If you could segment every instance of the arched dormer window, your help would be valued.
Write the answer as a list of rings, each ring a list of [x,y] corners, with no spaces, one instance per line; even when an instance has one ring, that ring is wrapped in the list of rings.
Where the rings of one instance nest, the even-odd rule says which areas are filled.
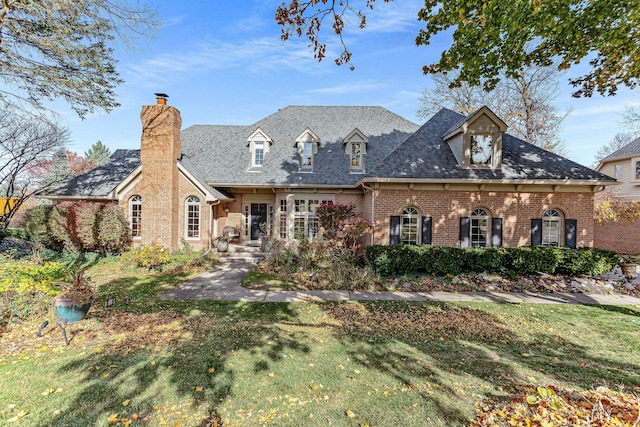
[[[200,239],[200,198],[193,196],[186,199],[185,206],[185,237],[189,239]]]
[[[137,239],[141,238],[141,219],[142,201],[142,197],[138,195],[135,195],[130,198],[129,203],[129,214],[131,230],[131,234],[132,238]]]
[[[296,139],[297,150],[300,156],[300,170],[312,171],[314,164],[314,156],[317,152],[320,141],[319,137],[308,128]]]
[[[249,136],[247,140],[251,155],[250,168],[260,168],[264,163],[266,153],[268,153],[273,142],[269,136],[259,128]]]
[[[542,220],[542,245],[547,246],[561,246],[561,237],[562,215],[557,209],[549,209],[544,212]]]
[[[366,154],[366,150],[368,139],[361,131],[356,128],[343,140],[345,147],[345,151],[349,156],[350,172],[364,172],[364,155]]]

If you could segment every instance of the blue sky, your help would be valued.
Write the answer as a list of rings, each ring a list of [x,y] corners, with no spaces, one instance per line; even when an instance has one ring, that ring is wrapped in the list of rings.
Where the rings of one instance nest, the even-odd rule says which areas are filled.
[[[169,103],[180,110],[184,128],[197,124],[251,124],[287,105],[380,105],[412,121],[423,123],[416,115],[420,91],[431,85],[430,79],[422,74],[421,66],[436,60],[450,42],[446,34],[437,36],[429,47],[415,47],[415,38],[420,27],[415,15],[423,3],[419,0],[396,0],[389,4],[380,2],[369,15],[366,30],[350,29],[344,36],[353,54],[354,71],[333,64],[338,41],[325,29],[323,39],[328,45],[328,56],[321,64],[314,60],[305,39],[292,39],[283,44],[280,40],[280,28],[275,24],[274,15],[280,1],[217,2],[156,0],[156,4],[166,25],[154,40],[149,40],[143,51],[135,52],[118,51],[119,70],[125,82],[117,91],[121,107],[108,114],[102,113],[80,120],[68,109],[59,110],[72,133],[71,150],[81,154],[99,139],[113,151],[118,148],[139,148],[141,127],[139,117],[141,106],[155,103],[154,92],[169,93]],[[561,110],[574,109],[564,123],[561,136],[569,149],[568,158],[590,166],[595,151],[621,131],[620,114],[626,105],[640,105],[640,94],[622,88],[616,97],[571,98],[567,77],[581,72],[578,68],[561,78],[561,92],[555,103]]]

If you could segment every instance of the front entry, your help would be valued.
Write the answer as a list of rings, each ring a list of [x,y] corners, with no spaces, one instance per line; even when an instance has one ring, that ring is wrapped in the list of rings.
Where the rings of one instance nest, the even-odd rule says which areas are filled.
[[[260,225],[262,223],[266,223],[268,218],[267,209],[267,203],[251,203],[251,219],[250,232],[251,240],[260,240],[260,232],[261,234]]]

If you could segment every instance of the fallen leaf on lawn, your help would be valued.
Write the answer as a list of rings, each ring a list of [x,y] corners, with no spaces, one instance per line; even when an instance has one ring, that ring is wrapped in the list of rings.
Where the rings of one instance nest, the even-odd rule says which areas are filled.
[[[355,416],[355,414],[350,410],[346,410],[345,413],[346,416],[350,418],[354,418]]]
[[[210,373],[213,373],[215,370],[216,369],[212,367],[208,369],[209,374]]]
[[[107,420],[110,423],[114,423],[118,422],[118,414],[114,413],[109,416]]]
[[[531,356],[527,353],[522,353],[521,356],[524,357],[528,357]]]
[[[108,373],[104,373],[103,376],[105,378],[109,377],[111,375]]]
[[[15,416],[7,420],[7,422],[16,422],[28,414],[28,412],[26,411],[22,411]]]
[[[128,399],[122,402],[122,406],[126,406],[125,407],[129,405],[130,401],[130,399]]]
[[[273,378],[275,377],[275,373],[274,372],[270,372],[269,374],[268,372],[268,376]]]
[[[9,404],[8,407],[8,409],[13,409],[17,407],[17,404]]]
[[[195,389],[196,392],[201,392],[203,391],[203,387],[199,386],[198,385]]]

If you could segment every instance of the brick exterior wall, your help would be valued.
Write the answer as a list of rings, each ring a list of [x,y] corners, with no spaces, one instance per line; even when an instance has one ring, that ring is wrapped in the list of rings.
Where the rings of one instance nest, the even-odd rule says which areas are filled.
[[[180,236],[179,229],[179,172],[177,168],[177,160],[181,154],[180,132],[181,124],[181,119],[179,111],[171,106],[163,105],[143,106],[140,117],[142,122],[141,153],[142,173],[139,187],[143,205],[141,242],[143,246],[158,244],[174,249],[178,246]]]
[[[595,224],[594,229],[594,247],[611,250],[621,253],[626,254],[636,255],[640,254],[640,219],[628,225],[617,222],[608,222],[601,224]]]
[[[565,219],[577,219],[577,247],[593,247],[593,193],[559,193],[463,191],[394,190],[389,189],[376,189],[375,194],[375,222],[379,229],[375,236],[375,244],[389,244],[389,216],[400,216],[405,207],[414,206],[419,210],[421,216],[432,216],[432,245],[453,246],[459,245],[459,217],[470,216],[474,208],[486,208],[492,218],[503,218],[503,246],[529,246],[531,238],[531,218],[541,218],[545,210],[552,208],[561,211]]]

